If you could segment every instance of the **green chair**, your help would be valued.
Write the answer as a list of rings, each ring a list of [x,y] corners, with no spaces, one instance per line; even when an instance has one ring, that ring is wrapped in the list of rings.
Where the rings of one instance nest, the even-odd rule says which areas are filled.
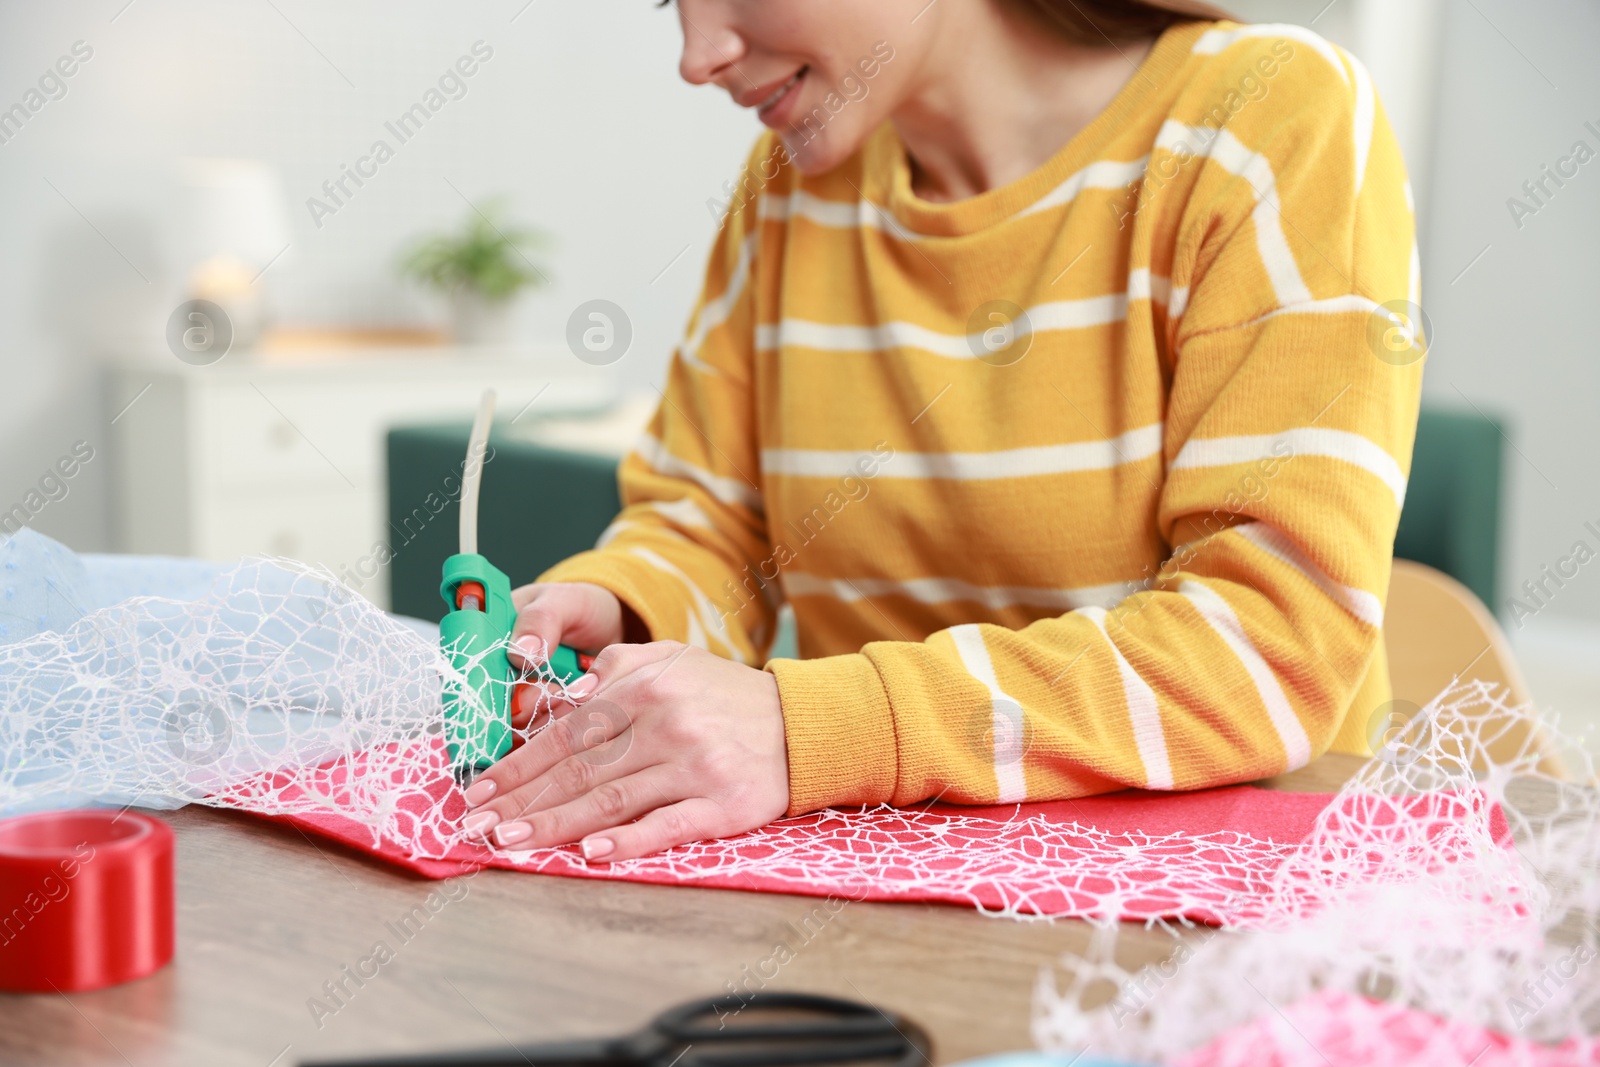
[[[1427,564],[1461,582],[1494,611],[1497,600],[1504,430],[1499,422],[1479,414],[1424,407],[1420,415],[1412,465],[1394,550],[1396,557]]]
[[[1476,414],[1424,408],[1420,417],[1409,486],[1395,545],[1395,555],[1432,566],[1462,582],[1488,605],[1496,600],[1504,432],[1497,422]],[[514,586],[528,582],[557,561],[591,547],[620,508],[613,458],[556,450],[498,436],[492,438],[493,454],[485,468],[480,509],[480,550],[507,572]],[[445,611],[437,589],[442,561],[456,550],[458,503],[453,497],[435,514],[426,502],[460,473],[470,427],[463,425],[400,427],[388,433],[388,509],[394,554],[390,575],[393,611],[434,620]]]
[[[550,449],[494,434],[483,472],[479,509],[479,550],[509,575],[513,588],[532,581],[555,562],[590,548],[620,509],[615,458]],[[471,426],[464,424],[403,427],[390,430],[387,439],[388,524],[394,554],[390,569],[392,611],[435,621],[446,612],[439,590],[442,561],[458,550],[459,497],[449,493],[449,486],[457,491]]]

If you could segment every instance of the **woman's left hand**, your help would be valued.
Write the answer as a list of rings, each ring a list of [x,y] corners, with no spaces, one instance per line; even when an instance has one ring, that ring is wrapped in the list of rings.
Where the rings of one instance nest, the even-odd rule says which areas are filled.
[[[588,674],[568,686],[569,704],[557,702],[550,725],[482,774],[465,793],[471,811],[462,824],[471,835],[491,836],[500,847],[519,850],[553,846],[581,840],[586,859],[609,862],[647,855],[684,843],[741,833],[780,818],[788,808],[788,770],[784,724],[776,681],[773,675],[673,641],[609,646],[597,656]]]

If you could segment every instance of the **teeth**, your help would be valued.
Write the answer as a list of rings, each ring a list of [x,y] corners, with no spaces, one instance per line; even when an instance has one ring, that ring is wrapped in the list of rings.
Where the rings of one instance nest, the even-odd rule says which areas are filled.
[[[766,110],[776,103],[786,92],[794,86],[805,71],[803,67],[768,98],[758,106],[758,110]]]

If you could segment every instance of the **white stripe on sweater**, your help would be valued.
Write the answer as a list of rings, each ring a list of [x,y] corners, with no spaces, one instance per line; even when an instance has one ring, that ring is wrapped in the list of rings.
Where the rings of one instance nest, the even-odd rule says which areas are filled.
[[[726,504],[740,504],[758,513],[764,509],[760,491],[741,479],[725,477],[715,474],[672,454],[660,440],[647,433],[638,438],[632,453],[656,472],[670,477],[685,478],[695,483],[714,498]]]
[[[1343,57],[1349,64],[1355,92],[1353,122],[1355,180],[1354,193],[1358,198],[1363,186],[1374,133],[1376,105],[1376,96],[1369,72],[1357,58],[1347,52],[1342,52]]]
[[[760,324],[756,330],[756,348],[767,351],[785,347],[811,348],[823,351],[873,353],[893,348],[915,349],[954,359],[974,359],[988,354],[983,331],[965,334],[946,333],[907,321],[893,321],[879,325],[828,324],[788,317],[777,324]],[[1027,309],[1013,330],[1013,339],[1049,332],[1098,327],[1125,320],[1128,301],[1144,299],[1170,305],[1173,315],[1181,314],[1188,295],[1187,287],[1172,288],[1168,277],[1152,274],[1147,267],[1130,270],[1127,293],[1043,303]]]
[[[1298,25],[1265,23],[1239,26],[1229,29],[1213,29],[1203,33],[1192,48],[1192,53],[1206,55],[1219,53],[1238,40],[1245,38],[1285,38],[1305,44],[1322,56],[1348,85],[1349,77],[1338,53],[1328,41],[1310,29]]]
[[[713,529],[713,524],[703,510],[692,500],[686,497],[677,500],[644,502],[635,506],[657,513],[676,526],[700,529]],[[606,528],[597,540],[595,548],[604,548],[623,531],[644,525],[636,519],[625,519],[619,517]]]
[[[1287,755],[1286,769],[1294,769],[1305,765],[1311,758],[1310,740],[1275,674],[1256,648],[1233,609],[1216,591],[1198,581],[1186,580],[1179,584],[1178,592],[1189,600],[1212,629],[1233,652],[1251,678]]]
[[[741,244],[736,262],[722,293],[704,302],[693,329],[679,350],[685,362],[695,369],[714,376],[720,376],[720,371],[700,358],[700,352],[710,332],[724,324],[743,295],[750,275],[751,265],[756,250],[757,234],[751,234]]]
[[[1237,436],[1203,439],[1190,437],[1170,466],[1172,471],[1250,463],[1271,458],[1282,460],[1292,456],[1316,456],[1334,459],[1356,466],[1381,480],[1392,492],[1397,508],[1403,505],[1406,488],[1406,478],[1397,461],[1379,446],[1361,435],[1347,431],[1310,427],[1303,427],[1272,434]]]
[[[847,604],[870,598],[902,597],[924,604],[969,601],[997,610],[1020,605],[1040,607],[1066,612],[1091,606],[1110,607],[1143,586],[1138,582],[1121,582],[1089,587],[1067,588],[977,585],[960,579],[932,577],[900,580],[880,578],[827,578],[804,572],[786,570],[781,573],[784,590],[788,597],[829,597]]]
[[[997,803],[1016,803],[1026,799],[1026,783],[1023,768],[1023,757],[1025,753],[1024,712],[1020,703],[1000,688],[980,627],[975,624],[961,624],[948,630],[965,670],[989,689],[991,700],[991,717],[993,740],[993,762],[998,788]]]
[[[1143,765],[1148,789],[1173,789],[1174,779],[1155,692],[1126,659],[1107,631],[1105,621],[1108,613],[1101,607],[1084,609],[1081,614],[1088,618],[1099,628],[1111,651],[1118,668],[1136,747]]]
[[[1370,315],[1383,306],[1366,296],[1355,293],[1310,300],[1300,304],[1281,306],[1229,329],[1242,329],[1283,315],[1322,315],[1329,316],[1355,313]],[[1176,317],[1182,311],[1174,311],[1169,308],[1169,315]],[[1413,242],[1413,256],[1417,253]],[[1174,306],[1177,303],[1175,293]]]
[[[919,234],[905,227],[884,208],[864,197],[854,200],[829,200],[800,191],[784,196],[763,197],[759,208],[761,218],[776,221],[803,219],[816,225],[840,229],[877,229],[902,240],[913,241],[927,239],[932,235]],[[1143,178],[1148,157],[1128,161],[1102,160],[1091,163],[1068,177],[1052,190],[1013,217],[1021,217],[1069,204],[1085,189],[1121,189]]]
[[[1231,527],[1230,532],[1238,535],[1268,554],[1298,571],[1354,617],[1374,628],[1382,628],[1384,610],[1382,602],[1376,594],[1337,582],[1285,533],[1272,525],[1261,522],[1250,522]]]
[[[1123,188],[1143,179],[1149,160],[1148,155],[1130,161],[1102,160],[1091,163],[1070,176],[1048,193],[1013,217],[1019,218],[1071,203],[1084,188],[1105,189]]]
[[[802,191],[797,191],[786,196],[764,197],[761,202],[760,218],[782,222],[800,218],[819,226],[840,229],[875,229],[903,241],[917,241],[924,236],[907,229],[884,208],[863,196],[854,200],[834,200],[822,198]]]
[[[1170,301],[1171,285],[1169,277],[1152,274],[1148,268],[1141,267],[1130,270],[1128,278],[1127,297],[1130,302],[1137,300],[1150,300],[1167,305]]]
[[[691,604],[689,608],[687,629],[690,639],[687,643],[709,648],[704,636],[711,631],[717,632],[720,641],[727,648],[729,657],[740,664],[748,661],[729,634],[724,613],[720,612],[693,580],[679,568],[652,550],[641,546],[633,546],[628,551],[658,570],[678,580],[690,594]]]
[[[1166,305],[1169,319],[1181,318],[1187,304],[1188,286],[1174,287],[1168,277],[1151,273],[1148,268],[1134,268],[1129,274],[1127,295],[1130,302],[1143,299]]]
[[[1370,314],[1381,306],[1369,297],[1358,294],[1345,294],[1337,296],[1316,299],[1300,304],[1282,306],[1251,321],[1258,322],[1282,315],[1301,314],[1335,315],[1349,313]]]
[[[884,464],[876,477],[976,481],[1065,474],[1108,469],[1154,457],[1161,451],[1163,424],[1154,423],[1110,439],[986,452],[921,453],[897,451],[887,462],[869,452],[789,449],[766,449],[760,454],[764,473],[808,477],[837,478],[860,460],[877,459]]]
[[[1185,312],[1189,295],[1189,286],[1181,286],[1172,288],[1168,305],[1168,313],[1169,319],[1180,318]]]
[[[877,325],[839,325],[787,318],[776,325],[763,324],[756,329],[756,347],[762,350],[797,347],[836,352],[876,353],[895,348],[920,350],[951,359],[970,360],[991,354],[985,343],[985,329],[972,333],[946,333],[907,321],[893,321]],[[1125,320],[1127,295],[1116,293],[1099,296],[1039,304],[1024,310],[1024,318],[1010,325],[1014,339],[1049,332],[1100,327]]]
[[[1281,306],[1311,302],[1314,298],[1303,280],[1283,230],[1275,174],[1269,160],[1264,155],[1245,146],[1230,129],[1188,126],[1168,119],[1157,134],[1157,146],[1172,151],[1184,151],[1209,158],[1247,183],[1252,189],[1256,202],[1252,215],[1258,252]]]

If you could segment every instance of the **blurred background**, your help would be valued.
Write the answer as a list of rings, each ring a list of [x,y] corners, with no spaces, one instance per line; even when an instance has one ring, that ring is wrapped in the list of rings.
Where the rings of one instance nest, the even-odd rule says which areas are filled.
[[[256,551],[300,556],[332,566],[384,605],[402,598],[388,571],[412,542],[445,536],[447,512],[426,502],[450,471],[431,468],[397,488],[390,462],[404,428],[462,421],[484,383],[501,388],[500,433],[535,450],[593,455],[602,472],[643,423],[693,301],[724,189],[759,130],[752,116],[677,79],[678,19],[644,0],[322,4],[299,0],[100,0],[0,6],[0,526],[29,525],[80,550],[149,552],[225,559]],[[1473,585],[1502,621],[1542,704],[1584,715],[1600,709],[1600,561],[1599,364],[1590,318],[1600,283],[1600,160],[1531,197],[1527,190],[1581,142],[1600,152],[1600,7],[1587,0],[1239,0],[1227,5],[1249,20],[1309,24],[1368,64],[1408,158],[1420,218],[1424,308],[1433,328],[1425,390],[1430,409],[1488,420],[1498,460],[1486,511],[1469,520],[1494,557]],[[517,522],[558,525],[563,509],[534,497]]]

